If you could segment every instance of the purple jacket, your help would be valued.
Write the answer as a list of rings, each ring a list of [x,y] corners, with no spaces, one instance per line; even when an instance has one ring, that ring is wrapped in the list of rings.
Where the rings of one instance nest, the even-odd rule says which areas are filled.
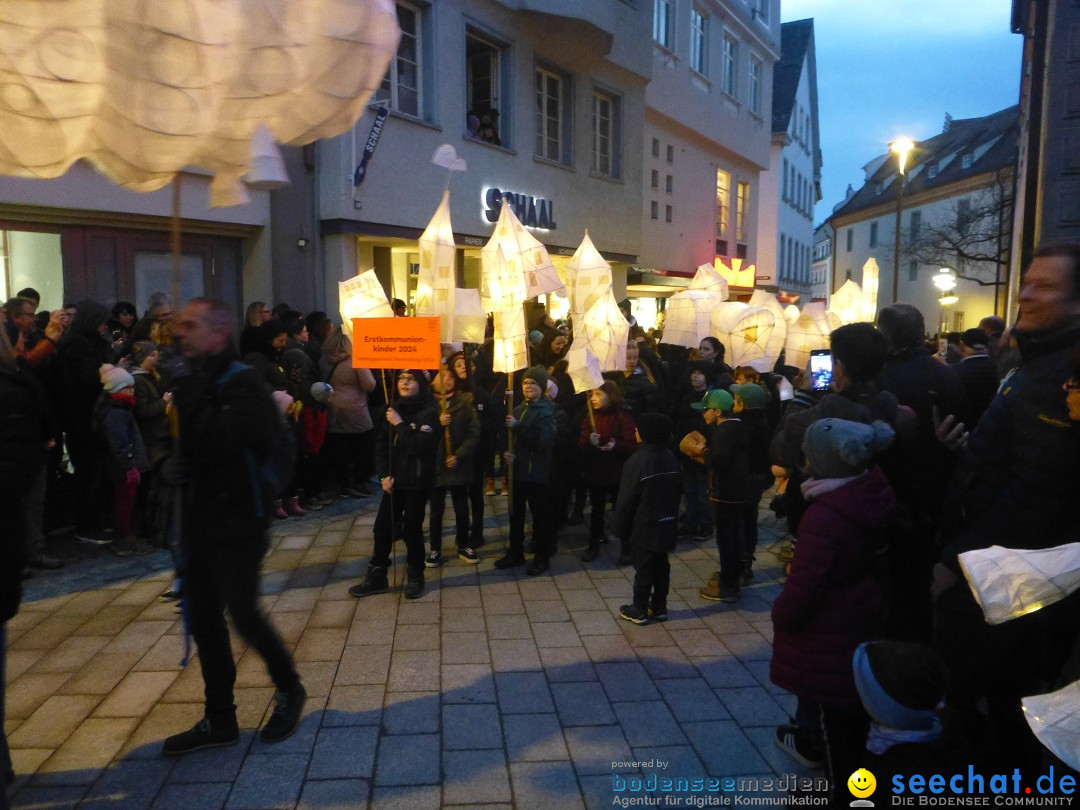
[[[772,609],[774,639],[770,673],[771,681],[800,697],[831,707],[856,711],[861,706],[854,684],[851,659],[858,644],[876,637],[884,626],[887,607],[886,596],[874,575],[881,531],[895,508],[895,498],[883,473],[877,468],[813,501],[802,518],[790,574]]]

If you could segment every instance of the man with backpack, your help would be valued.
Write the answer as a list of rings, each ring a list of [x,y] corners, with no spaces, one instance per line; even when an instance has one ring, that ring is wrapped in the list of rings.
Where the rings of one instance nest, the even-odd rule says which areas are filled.
[[[276,687],[275,709],[259,735],[267,744],[284,740],[295,731],[307,696],[288,651],[257,605],[260,566],[267,549],[271,507],[280,480],[282,425],[268,389],[254,370],[240,362],[232,342],[234,316],[227,303],[198,297],[183,307],[177,334],[187,363],[175,370],[174,402],[179,414],[179,449],[161,469],[165,482],[183,488],[182,544],[186,562],[182,569],[184,609],[199,653],[206,698],[205,717],[192,729],[165,739],[163,753],[170,756],[236,743],[240,739],[233,696],[236,673],[224,612],[227,608],[240,635],[262,656]]]

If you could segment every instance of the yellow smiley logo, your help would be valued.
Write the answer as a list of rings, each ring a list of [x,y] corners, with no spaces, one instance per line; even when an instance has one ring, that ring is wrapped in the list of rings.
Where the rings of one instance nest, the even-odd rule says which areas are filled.
[[[847,782],[850,793],[857,798],[866,798],[872,795],[876,788],[876,778],[871,772],[864,768],[861,768],[852,773]]]

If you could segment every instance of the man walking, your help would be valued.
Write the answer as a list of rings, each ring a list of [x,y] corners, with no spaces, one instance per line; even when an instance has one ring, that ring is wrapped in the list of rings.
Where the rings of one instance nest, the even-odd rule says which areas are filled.
[[[179,416],[180,447],[161,472],[169,484],[182,485],[184,498],[182,536],[186,562],[183,591],[191,631],[197,646],[205,685],[205,717],[192,729],[165,739],[163,753],[174,756],[205,748],[231,744],[240,739],[233,696],[236,672],[224,613],[227,608],[241,637],[261,654],[277,689],[274,710],[259,736],[267,744],[284,740],[294,732],[307,696],[287,650],[257,606],[261,561],[267,549],[271,493],[263,491],[256,468],[269,453],[275,434],[276,414],[271,396],[255,371],[240,362],[231,341],[235,316],[224,302],[198,297],[184,306],[177,330],[182,351],[191,365],[178,374],[173,397]]]

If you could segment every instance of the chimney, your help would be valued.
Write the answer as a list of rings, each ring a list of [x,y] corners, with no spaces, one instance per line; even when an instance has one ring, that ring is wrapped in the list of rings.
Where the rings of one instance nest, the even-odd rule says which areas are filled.
[[[953,122],[953,118],[950,114],[946,112],[944,122],[942,133],[948,133],[951,129]]]

